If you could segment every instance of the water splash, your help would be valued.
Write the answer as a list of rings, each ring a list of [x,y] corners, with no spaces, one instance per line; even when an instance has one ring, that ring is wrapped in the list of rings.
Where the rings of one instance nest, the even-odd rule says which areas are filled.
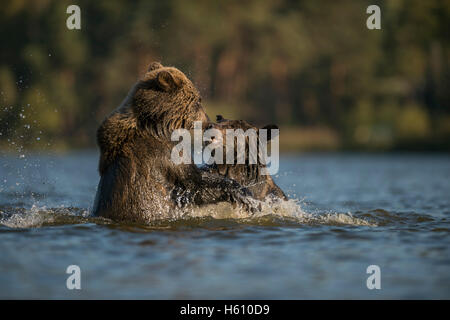
[[[10,208],[4,207],[0,208],[0,225],[12,228],[18,228],[22,229],[31,228],[37,228],[52,225],[61,225],[81,223],[85,223],[89,214],[88,210],[84,209],[70,207],[52,208],[40,207],[33,205],[30,209],[18,208]]]
[[[199,208],[192,209],[185,214],[183,218],[211,217],[217,219],[234,219],[258,222],[263,218],[268,219],[274,219],[278,221],[283,220],[289,223],[293,223],[305,225],[346,225],[369,226],[376,226],[378,225],[363,218],[354,217],[351,213],[312,213],[304,211],[302,207],[302,202],[296,199],[285,200],[275,199],[268,199],[265,201],[260,201],[261,210],[254,213],[249,212],[239,207],[226,203],[222,203],[206,206]]]
[[[149,227],[156,226],[187,225],[191,226],[196,225],[200,226],[206,221],[224,222],[236,224],[269,225],[313,226],[318,225],[342,225],[365,226],[378,226],[364,218],[356,217],[349,213],[310,213],[303,210],[301,202],[294,199],[286,201],[282,200],[267,200],[261,203],[261,210],[255,213],[251,213],[239,207],[225,202],[201,207],[173,210],[169,217],[154,219],[148,222]],[[92,217],[87,209],[68,207],[50,208],[34,205],[28,209],[22,208],[0,207],[0,226],[12,228],[35,228],[59,225],[91,223],[104,224],[107,219]]]

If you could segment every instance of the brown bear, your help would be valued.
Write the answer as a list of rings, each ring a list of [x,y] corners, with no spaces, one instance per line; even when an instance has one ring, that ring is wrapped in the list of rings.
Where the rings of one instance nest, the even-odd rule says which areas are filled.
[[[104,120],[97,132],[97,140],[100,150],[99,172],[100,178],[92,214],[116,220],[144,223],[161,218],[170,218],[175,209],[189,204],[200,205],[225,201],[242,204],[248,209],[251,205],[250,192],[231,179],[213,173],[207,174],[199,170],[195,164],[174,164],[171,160],[171,151],[175,143],[171,141],[171,134],[173,130],[182,128],[191,129],[194,121],[208,122],[208,118],[202,106],[200,94],[188,78],[179,70],[173,67],[165,67],[154,61],[143,77],[134,85],[121,105]]]
[[[259,162],[256,164],[249,164],[248,139],[246,136],[246,151],[244,159],[246,163],[242,164],[236,164],[237,157],[236,150],[237,152],[236,139],[234,143],[235,164],[223,164],[214,164],[202,167],[202,171],[217,173],[225,177],[232,179],[250,190],[255,199],[263,201],[269,197],[273,199],[280,199],[287,200],[287,197],[278,185],[276,185],[271,176],[262,174],[263,165]],[[253,129],[258,132],[256,127],[243,120],[230,120],[224,119],[221,115],[217,115],[216,122],[209,124],[209,128],[219,129],[222,136],[223,152],[224,158],[226,153],[226,143],[225,138],[227,129],[241,129],[245,132],[249,129]],[[270,129],[278,129],[277,125],[268,125],[260,129],[267,129],[267,138],[268,142],[272,138]]]

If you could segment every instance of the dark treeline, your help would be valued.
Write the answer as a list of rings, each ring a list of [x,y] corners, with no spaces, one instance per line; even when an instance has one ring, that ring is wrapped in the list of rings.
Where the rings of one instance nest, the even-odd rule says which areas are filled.
[[[450,73],[449,64],[450,0],[327,1],[308,0],[302,1],[209,1],[147,1],[82,1],[18,0],[1,2],[0,8],[1,41],[0,60],[0,147],[35,148],[89,147],[95,145],[95,131],[102,119],[119,104],[148,63],[154,60],[180,68],[195,82],[204,97],[205,105],[210,116],[220,113],[226,117],[245,119],[259,124],[276,123],[281,127],[281,145],[286,148],[351,148],[389,150],[394,149],[423,149],[450,150]],[[81,30],[68,30],[66,26],[66,7],[76,3],[81,9]],[[381,7],[381,30],[369,30],[366,26],[366,9],[372,3]]]

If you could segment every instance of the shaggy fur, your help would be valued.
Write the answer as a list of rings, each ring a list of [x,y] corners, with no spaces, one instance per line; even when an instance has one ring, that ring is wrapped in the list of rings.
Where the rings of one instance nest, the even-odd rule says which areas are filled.
[[[264,166],[260,164],[249,164],[248,157],[248,138],[246,138],[246,149],[245,164],[213,164],[202,169],[208,172],[214,172],[226,177],[234,180],[243,186],[247,187],[252,193],[254,198],[260,200],[265,200],[268,196],[287,200],[287,198],[283,191],[274,182],[270,175],[262,175],[261,170]],[[226,143],[225,138],[227,129],[242,129],[244,132],[249,129],[253,129],[257,132],[258,129],[247,122],[242,120],[230,120],[224,119],[221,115],[217,115],[217,123],[209,125],[211,127],[220,130],[222,134],[224,148],[223,152],[224,158],[226,153]],[[274,125],[269,125],[262,128],[268,130],[268,140],[270,140],[270,129],[278,129],[278,127]],[[235,163],[237,158],[236,152],[237,148],[235,142]]]
[[[173,209],[188,204],[200,205],[222,201],[238,202],[249,208],[250,204],[248,197],[251,193],[234,181],[215,174],[206,174],[193,165],[175,165],[170,158],[172,149],[175,143],[169,139],[173,130],[181,128],[191,129],[194,121],[208,122],[208,118],[202,106],[200,95],[189,79],[178,69],[171,67],[164,67],[158,63],[152,63],[144,77],[134,85],[121,105],[103,121],[97,132],[97,140],[101,153],[99,165],[100,180],[92,214],[118,220],[146,223],[154,219],[168,217]]]

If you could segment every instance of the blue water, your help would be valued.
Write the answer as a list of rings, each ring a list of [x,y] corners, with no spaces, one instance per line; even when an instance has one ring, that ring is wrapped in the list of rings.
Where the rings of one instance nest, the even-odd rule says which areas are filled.
[[[450,155],[441,154],[286,154],[281,156],[279,175],[273,178],[293,200],[276,207],[269,205],[256,217],[235,216],[213,211],[195,212],[177,221],[162,221],[149,226],[122,224],[89,216],[98,181],[96,152],[77,152],[62,155],[42,154],[1,154],[0,162],[0,298],[146,298],[269,299],[350,298],[354,299],[405,298],[450,298]],[[66,267],[77,264],[81,270],[81,290],[68,290],[66,286]],[[366,285],[368,265],[379,265],[381,272],[381,289],[369,290]]]

